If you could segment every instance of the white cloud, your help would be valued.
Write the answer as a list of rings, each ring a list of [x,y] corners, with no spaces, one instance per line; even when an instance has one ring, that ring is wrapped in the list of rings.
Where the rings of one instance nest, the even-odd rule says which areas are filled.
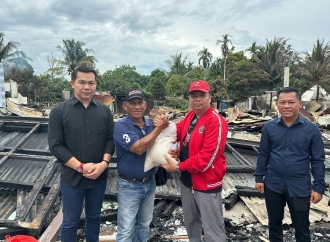
[[[266,38],[271,40],[274,36],[288,38],[290,43],[297,51],[310,51],[318,37],[330,41],[329,23],[327,10],[330,9],[330,2],[319,0],[280,0],[276,1],[254,0],[193,0],[189,1],[125,0],[121,1],[109,0],[88,0],[82,1],[50,0],[46,1],[40,0],[2,0],[0,4],[0,17],[1,21],[0,30],[5,33],[5,41],[16,41],[21,44],[20,49],[33,59],[32,65],[38,75],[47,69],[47,55],[53,53],[59,54],[56,46],[62,43],[62,39],[73,39],[85,42],[87,48],[93,49],[98,60],[97,67],[102,73],[108,70],[124,64],[134,65],[141,74],[149,74],[155,68],[167,68],[165,61],[172,55],[182,52],[183,56],[188,55],[188,59],[196,64],[198,60],[197,53],[204,47],[208,48],[215,58],[220,56],[220,48],[216,44],[216,40],[221,38],[223,34],[229,33],[236,50],[245,50],[255,41],[259,44],[265,44]]]

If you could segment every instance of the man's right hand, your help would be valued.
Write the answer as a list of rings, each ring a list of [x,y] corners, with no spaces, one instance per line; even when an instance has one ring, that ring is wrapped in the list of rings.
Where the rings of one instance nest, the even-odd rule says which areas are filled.
[[[86,174],[90,173],[88,172],[90,168],[94,166],[96,164],[94,163],[85,163],[83,167],[83,172],[81,173]]]
[[[169,126],[169,119],[168,115],[160,115],[162,116],[157,115],[154,120],[154,126],[157,128],[161,128],[159,129],[163,130]]]
[[[256,182],[255,187],[259,192],[263,193],[264,191],[264,183],[257,183]]]

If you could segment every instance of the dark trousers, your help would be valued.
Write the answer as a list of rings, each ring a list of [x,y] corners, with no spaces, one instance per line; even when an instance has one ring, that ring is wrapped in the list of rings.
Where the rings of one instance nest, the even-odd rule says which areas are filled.
[[[310,242],[311,240],[309,228],[310,223],[309,220],[310,200],[310,196],[306,197],[290,197],[287,188],[285,184],[282,195],[271,190],[265,185],[265,190],[264,188],[266,206],[268,214],[269,228],[269,236],[270,242],[283,242],[283,232],[282,223],[284,215],[284,208],[287,202],[289,209],[290,213],[292,222],[295,229],[295,237],[297,242]]]
[[[61,242],[73,242],[77,241],[77,231],[81,213],[82,213],[84,199],[85,201],[85,237],[87,242],[99,242],[100,222],[100,217],[103,200],[107,182],[106,178],[95,185],[90,187],[75,187],[61,180],[62,207],[63,215],[63,219],[61,229]]]

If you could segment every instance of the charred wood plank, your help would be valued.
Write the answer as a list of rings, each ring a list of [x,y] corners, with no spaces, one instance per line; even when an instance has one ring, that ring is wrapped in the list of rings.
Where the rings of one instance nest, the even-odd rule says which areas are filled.
[[[14,220],[0,220],[0,225],[1,227],[5,227],[15,229],[22,229],[22,228],[18,222]]]
[[[178,204],[178,202],[176,201],[172,201],[171,203],[167,205],[163,212],[158,216],[161,218],[169,218],[172,214]]]
[[[50,174],[56,163],[57,159],[53,157],[48,163],[47,165],[40,176],[36,181],[34,186],[29,195],[27,199],[28,203],[27,203],[17,211],[16,219],[17,221],[21,221],[25,220],[32,206],[40,192]]]
[[[160,201],[155,205],[153,212],[153,217],[151,223],[152,225],[153,223],[158,216],[164,209],[168,203],[168,201],[164,199]]]
[[[237,191],[238,195],[241,196],[247,196],[260,197],[264,197],[264,193],[260,193],[259,191],[252,187],[244,186],[243,186],[238,185],[234,187],[238,190]]]
[[[60,173],[58,173],[57,177],[50,190],[44,200],[43,203],[36,216],[30,224],[29,228],[30,230],[30,235],[35,237],[39,236],[40,233],[42,229],[42,225],[44,224],[56,201],[59,195],[60,191]]]
[[[3,187],[11,189],[22,190],[29,190],[29,191],[33,189],[34,185],[33,183],[27,183],[12,181],[1,181],[0,179],[0,187]],[[45,186],[40,190],[43,192],[48,192],[51,187],[49,186]]]
[[[229,197],[225,199],[225,209],[228,210],[229,210],[237,203],[238,199],[238,194],[236,193],[232,193]]]
[[[5,236],[8,235],[12,236],[19,235],[26,235],[28,234],[27,230],[20,228],[15,229],[13,228],[3,228],[1,229],[0,230],[0,239],[1,241],[5,241]]]
[[[255,189],[240,189],[237,191],[239,196],[245,196],[260,197],[264,197],[264,193],[262,193],[258,191]]]

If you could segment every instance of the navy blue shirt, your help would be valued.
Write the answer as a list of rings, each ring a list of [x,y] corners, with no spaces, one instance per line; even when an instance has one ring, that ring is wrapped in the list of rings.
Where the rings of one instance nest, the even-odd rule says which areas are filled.
[[[140,128],[135,121],[128,116],[117,121],[115,125],[114,136],[114,142],[116,151],[117,159],[117,165],[118,173],[131,178],[140,179],[154,175],[156,169],[153,168],[146,172],[144,172],[144,166],[146,155],[146,151],[141,155],[136,154],[129,151],[129,149],[135,142],[144,137],[144,135]],[[150,124],[149,120],[143,117],[145,123],[143,129],[146,135],[150,134],[153,130],[153,126]]]
[[[255,175],[255,182],[263,182],[271,190],[278,193],[282,193],[284,185],[286,184],[290,197],[306,197],[311,194],[311,190],[323,194],[326,185],[324,180],[325,172],[325,164],[324,166],[325,157],[324,146],[321,133],[318,126],[299,116],[295,123],[289,127],[284,124],[281,118],[269,121],[264,125],[261,139]],[[310,169],[314,179],[311,185]]]

